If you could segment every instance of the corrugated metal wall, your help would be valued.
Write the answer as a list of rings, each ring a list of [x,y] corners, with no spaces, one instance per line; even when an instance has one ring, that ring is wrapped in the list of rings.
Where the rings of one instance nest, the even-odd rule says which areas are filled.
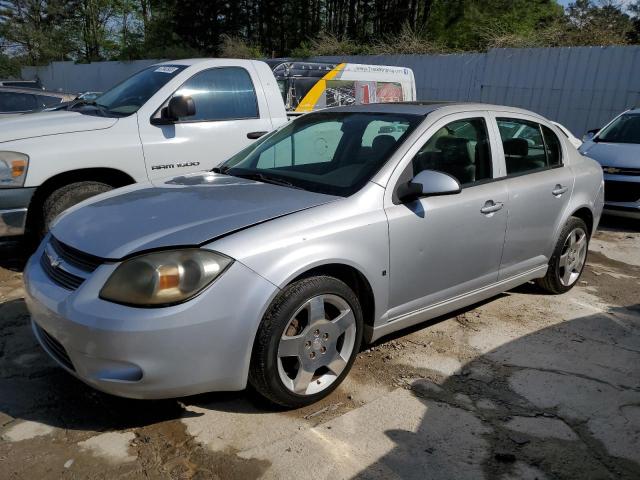
[[[590,129],[599,127],[626,108],[640,104],[640,46],[615,46],[611,47],[579,47],[524,49],[496,49],[481,54],[320,57],[316,60],[395,65],[409,67],[415,72],[419,100],[477,101],[521,107],[537,112],[565,125],[579,136]]]
[[[616,46],[612,47],[579,47],[528,49],[495,49],[485,53],[441,55],[401,55],[320,57],[316,60],[403,66],[411,68],[415,73],[418,100],[478,101],[515,106],[530,109],[562,123],[579,136],[589,129],[598,127],[626,108],[640,104],[640,46]],[[45,67],[25,67],[22,72],[23,78],[39,78],[49,88],[73,92],[93,90],[102,91],[137,71],[155,62],[155,59],[131,62],[101,62],[90,64],[74,64],[70,62],[55,62]]]

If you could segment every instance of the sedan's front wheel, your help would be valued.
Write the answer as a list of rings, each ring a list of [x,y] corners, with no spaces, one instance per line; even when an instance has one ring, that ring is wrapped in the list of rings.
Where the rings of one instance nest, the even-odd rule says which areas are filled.
[[[264,317],[257,334],[252,355],[249,382],[260,394],[276,404],[287,407],[300,407],[315,402],[331,393],[345,377],[350,369],[361,344],[363,323],[361,307],[355,294],[346,284],[335,278],[327,276],[317,276],[303,279],[288,286],[274,300]]]
[[[588,229],[585,223],[582,219],[575,217],[570,217],[562,231],[549,264],[548,271],[544,278],[538,280],[538,285],[549,293],[558,294],[563,293],[571,289],[577,282],[581,275],[585,265],[587,256],[589,241],[589,236]]]

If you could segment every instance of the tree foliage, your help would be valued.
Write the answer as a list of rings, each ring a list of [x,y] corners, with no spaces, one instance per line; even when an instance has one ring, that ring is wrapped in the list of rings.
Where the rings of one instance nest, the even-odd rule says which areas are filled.
[[[194,56],[260,57],[382,53],[424,53],[486,50],[493,47],[511,47],[626,44],[640,42],[640,0],[625,5],[619,0],[577,0],[564,9],[554,0],[236,0],[47,0],[0,0],[0,69],[15,69],[15,63],[43,64],[55,60],[73,60],[83,62],[108,59],[171,58]]]

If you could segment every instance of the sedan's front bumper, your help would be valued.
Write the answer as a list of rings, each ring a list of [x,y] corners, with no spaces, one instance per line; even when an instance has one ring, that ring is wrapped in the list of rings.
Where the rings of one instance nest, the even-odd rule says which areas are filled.
[[[197,297],[183,304],[162,308],[133,308],[98,299],[99,290],[117,264],[103,264],[88,277],[76,291],[70,291],[54,283],[43,269],[40,260],[43,250],[42,245],[28,263],[24,274],[27,305],[32,315],[34,333],[45,351],[66,370],[93,387],[115,395],[133,398],[169,398],[219,390],[242,390],[246,385],[251,352],[256,331],[266,307],[278,291],[276,287],[237,261],[218,279]]]
[[[31,188],[22,188],[0,189],[0,237],[18,236],[24,234],[29,203],[35,191],[35,187]]]

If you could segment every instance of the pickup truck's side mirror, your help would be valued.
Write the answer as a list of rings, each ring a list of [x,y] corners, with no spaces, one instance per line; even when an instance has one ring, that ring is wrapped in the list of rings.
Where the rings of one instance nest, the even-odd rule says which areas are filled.
[[[151,123],[155,125],[165,125],[175,123],[181,118],[192,116],[196,113],[195,103],[192,97],[179,95],[171,98],[167,106],[161,109],[159,118],[152,118]]]
[[[408,203],[422,197],[447,195],[460,193],[461,189],[460,185],[455,178],[445,173],[433,170],[423,170],[410,181],[404,184],[400,185],[397,192],[398,198],[402,203]]]

